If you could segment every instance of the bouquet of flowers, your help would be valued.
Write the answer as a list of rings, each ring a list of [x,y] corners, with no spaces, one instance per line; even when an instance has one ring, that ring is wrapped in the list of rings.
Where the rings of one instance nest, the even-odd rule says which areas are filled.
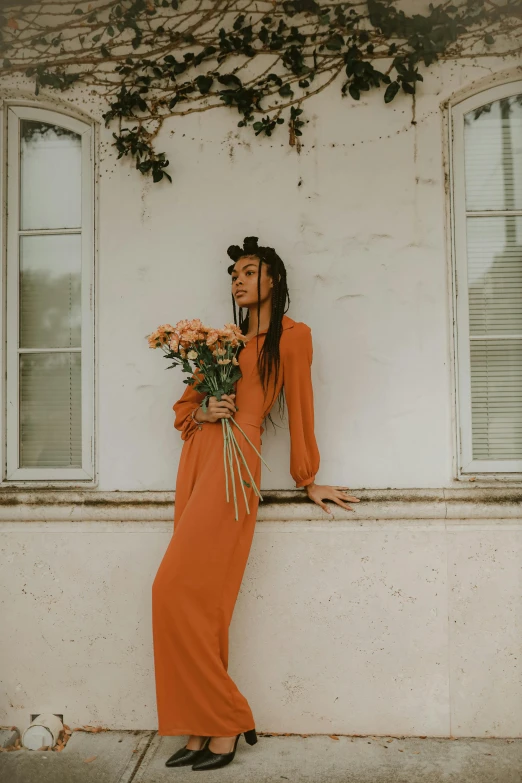
[[[167,324],[161,326],[148,337],[149,348],[161,348],[165,357],[173,362],[167,369],[178,366],[191,375],[183,382],[192,386],[200,392],[206,394],[201,406],[206,413],[208,405],[208,398],[213,395],[220,401],[223,394],[233,394],[235,382],[241,377],[237,355],[245,339],[236,324],[225,324],[224,328],[218,329],[206,326],[198,319],[180,321],[174,326]],[[262,500],[262,496],[255,482],[234,432],[233,425],[240,431],[266,466],[270,468],[238,423],[232,417],[221,419],[223,434],[223,451],[225,474],[226,502],[230,502],[229,482],[232,488],[236,522],[238,518],[238,510],[234,464],[237,469],[248,514],[250,512],[245,487],[252,487],[256,495]],[[250,479],[251,484],[241,477],[241,461]]]

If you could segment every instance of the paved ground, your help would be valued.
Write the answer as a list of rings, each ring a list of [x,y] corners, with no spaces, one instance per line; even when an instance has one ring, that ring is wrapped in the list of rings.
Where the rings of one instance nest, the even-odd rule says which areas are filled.
[[[376,737],[341,737],[337,740],[322,736],[261,736],[257,744],[251,748],[241,736],[234,761],[225,768],[206,772],[211,780],[244,783],[370,783],[522,783],[522,739],[404,739]],[[165,760],[178,748],[185,744],[185,737],[160,737],[153,731],[131,732],[110,731],[93,734],[75,731],[63,752],[29,751],[24,749],[0,754],[0,783],[173,783],[194,783],[194,771],[189,767],[170,769],[165,766]],[[4,743],[8,733],[0,733],[0,744]]]
[[[155,737],[155,732],[111,732],[92,733],[84,732],[73,732],[64,750],[60,752],[50,751],[33,751],[25,749],[0,753],[0,783],[130,783],[150,742]],[[2,733],[5,735],[0,744],[4,744],[7,733]]]

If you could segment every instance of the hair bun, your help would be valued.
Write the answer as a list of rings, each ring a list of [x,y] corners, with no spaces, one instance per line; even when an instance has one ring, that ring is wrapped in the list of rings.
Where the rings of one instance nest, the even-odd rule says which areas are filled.
[[[250,255],[250,254],[254,255],[258,252],[259,248],[258,243],[258,237],[252,236],[244,238],[243,247],[243,252]]]
[[[237,245],[232,245],[227,249],[227,253],[230,258],[235,262],[242,256],[244,251]]]

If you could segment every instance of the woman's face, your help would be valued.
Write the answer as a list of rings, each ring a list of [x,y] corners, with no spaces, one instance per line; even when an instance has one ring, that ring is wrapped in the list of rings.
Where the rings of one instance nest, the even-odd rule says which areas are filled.
[[[231,277],[232,279],[232,293],[236,302],[239,307],[250,307],[257,306],[258,296],[257,290],[258,282],[258,275],[259,265],[261,268],[260,293],[260,300],[261,304],[272,298],[273,285],[273,281],[268,272],[268,266],[264,263],[260,264],[259,259],[255,256],[245,256],[238,259],[234,266]]]

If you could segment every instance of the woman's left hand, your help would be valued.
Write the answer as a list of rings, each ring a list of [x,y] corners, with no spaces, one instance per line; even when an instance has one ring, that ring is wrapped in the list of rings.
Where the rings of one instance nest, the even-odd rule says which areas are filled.
[[[333,501],[345,509],[355,511],[346,501],[355,502],[360,502],[360,498],[346,494],[347,487],[341,487],[325,485],[319,485],[312,483],[305,487],[308,497],[329,514],[333,514],[322,501],[326,499]]]

